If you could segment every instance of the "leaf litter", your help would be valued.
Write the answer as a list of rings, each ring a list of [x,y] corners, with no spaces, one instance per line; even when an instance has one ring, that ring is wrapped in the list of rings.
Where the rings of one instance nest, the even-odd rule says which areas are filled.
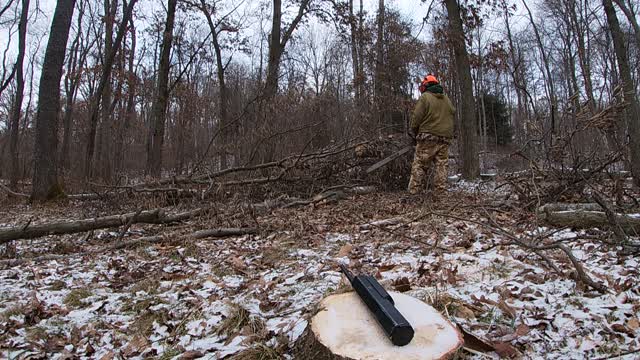
[[[265,358],[291,358],[290,347],[305,329],[317,303],[328,294],[349,289],[335,264],[346,263],[356,272],[374,274],[387,289],[406,292],[428,302],[490,348],[493,356],[555,359],[566,358],[595,358],[627,353],[631,359],[639,348],[640,291],[638,258],[618,255],[618,248],[589,240],[566,242],[592,276],[607,286],[608,293],[597,293],[574,281],[571,264],[559,253],[549,253],[565,273],[556,275],[542,260],[528,250],[510,245],[502,236],[468,221],[424,215],[445,209],[481,223],[486,215],[473,207],[451,207],[451,203],[481,205],[491,198],[489,185],[459,182],[446,203],[412,199],[408,204],[403,193],[383,193],[353,196],[340,202],[277,210],[256,219],[262,229],[258,235],[150,246],[86,255],[81,251],[67,253],[63,258],[21,264],[0,271],[0,354],[13,359],[42,355],[52,359],[77,358],[111,359],[118,356],[135,359],[156,356],[165,359],[179,358],[244,359],[263,353]],[[84,248],[100,245],[79,235],[43,238],[15,244],[22,254],[45,253],[62,240]],[[530,228],[525,214],[500,214],[503,225],[515,234],[550,231],[543,227]],[[16,219],[0,219],[6,226],[19,223],[41,209],[16,206]],[[132,237],[153,231],[153,227],[133,225],[125,236]],[[553,233],[551,241],[571,239],[578,233],[565,230]],[[104,231],[94,235],[94,239],[118,238],[119,231]],[[64,218],[63,209],[48,209],[55,218]],[[461,357],[480,358],[464,351]],[[206,224],[192,223],[193,229]],[[78,208],[68,213],[83,213]]]

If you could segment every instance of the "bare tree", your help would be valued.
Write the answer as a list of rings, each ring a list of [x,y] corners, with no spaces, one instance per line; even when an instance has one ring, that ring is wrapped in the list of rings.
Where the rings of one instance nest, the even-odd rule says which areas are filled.
[[[18,152],[18,144],[20,121],[22,110],[25,83],[24,80],[24,72],[23,67],[25,55],[26,41],[26,34],[29,9],[29,0],[22,0],[22,6],[19,24],[19,35],[18,54],[15,66],[16,70],[16,89],[11,118],[10,151],[11,165],[10,186],[14,189],[17,185],[20,175]]]
[[[290,40],[295,30],[304,17],[308,10],[311,0],[301,0],[297,14],[291,23],[287,28],[282,29],[282,0],[273,0],[273,13],[271,34],[269,38],[269,52],[266,83],[265,87],[264,98],[269,99],[273,97],[277,92],[279,76],[279,71],[281,59],[288,41]]]
[[[39,87],[38,104],[35,131],[35,161],[31,199],[35,201],[47,200],[59,197],[64,192],[58,182],[57,169],[58,120],[60,109],[60,82],[65,59],[66,47],[75,4],[75,0],[58,0],[54,14],[43,64]]]
[[[551,121],[550,128],[552,137],[556,129],[557,107],[557,96],[553,77],[550,69],[551,63],[546,49],[542,40],[542,37],[537,25],[534,20],[532,13],[526,1],[522,0],[527,11],[535,36],[542,59],[542,64],[545,71],[547,88],[550,104],[550,115]]]
[[[629,64],[628,54],[623,33],[620,26],[612,0],[603,0],[602,2],[613,41],[621,80],[623,88],[625,101],[629,104],[626,119],[629,136],[630,164],[632,173],[636,184],[640,186],[640,105],[637,98]]]
[[[84,174],[87,178],[92,176],[95,147],[96,135],[101,98],[103,98],[103,93],[108,85],[109,81],[116,55],[119,49],[127,29],[127,25],[132,15],[134,6],[137,0],[130,0],[124,11],[122,21],[119,26],[115,41],[113,43],[109,53],[105,55],[105,60],[102,67],[102,72],[99,84],[96,90],[93,98],[91,102],[90,119],[90,126],[85,157],[85,165]],[[110,108],[110,104],[102,104],[103,107]]]
[[[75,108],[74,106],[82,77],[83,69],[86,63],[88,54],[93,46],[96,42],[97,38],[90,40],[87,35],[83,33],[83,19],[85,11],[86,1],[80,0],[78,10],[76,35],[69,50],[70,51],[67,62],[67,68],[66,75],[64,79],[65,95],[66,98],[63,122],[63,128],[62,147],[60,157],[60,165],[65,169],[70,170],[70,159],[71,125]]]
[[[166,22],[163,38],[157,78],[157,83],[151,112],[152,128],[147,165],[148,173],[155,177],[160,176],[162,167],[162,154],[164,138],[167,106],[169,93],[168,82],[170,66],[170,56],[173,38],[173,33],[177,0],[168,0],[168,4]]]
[[[445,0],[448,15],[451,46],[453,47],[456,67],[458,74],[458,78],[460,91],[461,123],[459,127],[461,137],[462,173],[464,178],[469,179],[474,179],[478,177],[480,172],[479,165],[479,158],[477,140],[477,127],[475,103],[473,93],[473,87],[468,53],[466,47],[465,37],[460,14],[460,8],[457,0]]]
[[[377,112],[376,120],[378,121],[378,126],[382,127],[383,121],[385,104],[383,104],[386,95],[384,86],[385,80],[385,64],[384,62],[385,58],[384,51],[385,47],[384,45],[385,41],[384,37],[385,21],[385,5],[384,0],[379,0],[378,3],[377,34],[375,72],[375,109]]]

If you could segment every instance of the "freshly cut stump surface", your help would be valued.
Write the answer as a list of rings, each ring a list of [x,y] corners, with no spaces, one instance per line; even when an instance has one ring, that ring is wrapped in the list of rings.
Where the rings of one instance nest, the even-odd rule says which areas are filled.
[[[463,343],[463,337],[456,327],[430,306],[415,298],[399,293],[390,292],[398,309],[414,328],[415,334],[411,342],[404,346],[395,346],[384,332],[373,315],[355,292],[328,296],[320,304],[320,311],[311,319],[310,324],[298,341],[294,350],[296,359],[337,360],[410,360],[445,359],[453,355]]]

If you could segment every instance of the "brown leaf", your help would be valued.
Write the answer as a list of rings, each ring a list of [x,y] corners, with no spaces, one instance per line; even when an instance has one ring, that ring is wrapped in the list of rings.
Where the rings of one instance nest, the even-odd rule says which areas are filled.
[[[489,342],[482,339],[467,331],[462,327],[456,323],[458,329],[462,332],[464,341],[464,346],[473,350],[485,353],[488,352],[495,351],[495,348]]]
[[[122,351],[125,357],[129,357],[134,356],[138,354],[147,346],[148,346],[148,342],[146,338],[140,335],[135,335],[129,342]]]
[[[396,264],[386,264],[384,265],[380,265],[378,268],[379,271],[381,272],[385,272],[391,270],[397,266]]]
[[[337,257],[344,257],[346,256],[352,251],[353,247],[351,244],[344,244],[340,249],[337,255]]]
[[[393,285],[396,291],[401,292],[405,292],[411,290],[411,288],[409,280],[406,276],[401,278],[397,279],[393,282]]]
[[[495,351],[500,357],[513,358],[518,357],[519,353],[513,346],[508,343],[504,342],[496,342],[495,344],[494,342]]]
[[[517,336],[523,336],[527,335],[530,331],[530,328],[525,324],[520,324],[516,329],[515,333],[516,333]]]
[[[469,319],[473,319],[476,317],[474,312],[470,309],[464,305],[460,305],[460,306],[456,308],[456,316],[460,318]]]
[[[487,298],[483,295],[482,294],[480,298],[477,297],[473,294],[470,295],[470,296],[474,301],[487,304],[490,305],[497,306],[498,304],[498,303],[492,300]]]
[[[193,350],[192,351],[188,351],[182,354],[179,358],[181,360],[190,360],[199,358],[204,356],[204,354],[202,352]]]
[[[114,351],[109,351],[109,352],[102,356],[99,360],[110,360],[114,359],[115,355],[113,352]]]
[[[612,329],[617,332],[621,333],[625,333],[631,336],[635,336],[635,331],[632,330],[628,328],[624,325],[622,324],[616,323],[611,325],[611,329]]]
[[[92,356],[95,352],[95,348],[90,344],[92,343],[88,343],[85,348],[85,355],[88,356]]]
[[[638,319],[639,318],[632,318],[627,322],[626,326],[630,329],[635,331],[636,330],[640,327],[640,323]]]
[[[231,265],[235,270],[240,271],[244,271],[246,268],[246,266],[243,260],[239,257],[232,257],[229,261]]]
[[[498,304],[498,307],[504,314],[509,316],[510,318],[515,319],[516,317],[516,312],[514,308],[508,305],[505,301],[501,299]]]

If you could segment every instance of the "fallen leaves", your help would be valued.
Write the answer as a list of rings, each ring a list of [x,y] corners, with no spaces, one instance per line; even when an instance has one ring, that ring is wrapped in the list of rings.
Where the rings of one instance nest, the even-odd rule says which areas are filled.
[[[344,244],[339,250],[337,256],[338,258],[343,257],[345,257],[349,255],[353,249],[353,245],[349,244]]]
[[[123,354],[126,358],[138,355],[149,345],[147,338],[137,333],[125,346],[122,351]]]
[[[215,357],[234,345],[253,348],[256,336],[264,336],[263,341],[287,347],[294,324],[325,295],[341,290],[341,276],[335,266],[336,258],[347,258],[353,271],[377,276],[383,284],[396,291],[428,291],[435,308],[454,317],[471,333],[465,333],[465,345],[477,351],[495,352],[505,357],[536,355],[543,349],[549,349],[548,357],[563,357],[572,341],[596,358],[603,344],[614,344],[622,348],[633,343],[639,328],[637,299],[632,296],[624,300],[581,293],[571,282],[544,268],[539,259],[529,253],[500,245],[503,239],[463,221],[433,223],[434,219],[415,221],[409,226],[397,226],[409,222],[417,209],[397,204],[397,194],[378,194],[363,199],[345,201],[332,205],[283,210],[258,218],[264,237],[219,239],[193,244],[153,246],[111,253],[104,257],[88,258],[73,254],[57,263],[45,262],[0,273],[1,284],[16,283],[5,292],[13,295],[29,316],[14,316],[0,322],[0,333],[24,346],[15,330],[30,329],[57,321],[67,334],[72,326],[79,326],[68,338],[43,335],[50,338],[49,347],[61,353],[60,346],[73,344],[72,356],[105,357],[163,356],[163,350],[154,348],[160,339],[166,339],[165,356],[171,348],[179,359],[196,359],[206,354]],[[637,293],[636,273],[613,255],[603,254],[601,247],[585,244],[583,249],[594,261],[584,265],[603,281],[619,283],[611,289]],[[71,315],[54,303],[74,288],[90,286],[93,294]],[[166,314],[157,322],[150,316],[139,328],[148,330],[149,337],[123,331],[139,321],[140,312]],[[374,224],[373,219],[399,219],[375,225],[394,229],[393,234],[376,228],[360,229],[359,224]],[[221,299],[234,299],[248,312],[228,312]],[[19,286],[38,290],[38,297],[33,298]],[[423,239],[431,245],[437,236],[438,242],[433,248],[412,240]],[[229,331],[222,334],[217,332],[224,322]],[[515,234],[524,230],[513,228]]]
[[[402,277],[395,280],[392,284],[395,290],[399,292],[406,292],[410,290],[411,290],[410,280],[406,277]]]

